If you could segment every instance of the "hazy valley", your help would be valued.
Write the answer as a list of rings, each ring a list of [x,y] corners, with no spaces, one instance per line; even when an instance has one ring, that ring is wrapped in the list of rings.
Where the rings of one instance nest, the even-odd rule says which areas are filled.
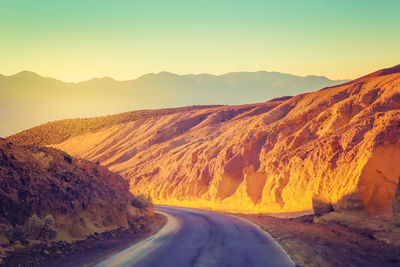
[[[303,77],[275,72],[262,71],[258,72],[243,72],[229,73],[219,76],[207,74],[191,75],[179,75],[167,72],[163,72],[155,74],[147,74],[133,80],[117,81],[111,78],[96,78],[78,83],[66,82],[51,78],[44,77],[32,72],[24,71],[7,77],[0,74],[0,136],[4,137],[34,126],[51,121],[69,118],[79,118],[113,114],[131,110],[186,106],[191,105],[224,104],[244,104],[264,101],[277,97],[288,95],[294,95],[315,90],[344,82],[331,80],[321,76],[311,76]]]

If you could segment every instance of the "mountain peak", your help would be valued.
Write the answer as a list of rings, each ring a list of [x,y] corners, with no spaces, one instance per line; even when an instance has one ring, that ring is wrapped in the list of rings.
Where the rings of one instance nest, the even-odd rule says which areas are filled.
[[[43,77],[38,74],[37,73],[26,70],[22,71],[8,77],[24,78],[38,78]]]
[[[163,72],[153,73],[148,73],[143,75],[136,79],[136,81],[150,80],[155,79],[163,79],[176,78],[181,76],[167,71],[161,71]],[[182,78],[184,76],[183,74]]]
[[[320,89],[322,90],[343,86],[355,83],[364,81],[370,78],[381,76],[389,75],[391,74],[400,73],[400,64],[394,66],[393,67],[385,68],[379,70],[363,76],[347,82],[337,85],[327,87]]]
[[[310,78],[324,80],[329,80],[327,77],[318,75],[308,75],[303,78]]]
[[[109,82],[113,82],[117,81],[113,79],[113,78],[105,76],[106,77],[100,77],[92,78],[92,79],[80,82],[81,84],[88,83],[94,83],[92,82],[96,83],[107,82],[105,83]]]
[[[366,75],[356,79],[349,82],[350,83],[361,81],[370,78],[375,77],[388,75],[398,73],[400,73],[400,64],[389,68],[384,68]]]
[[[393,67],[381,69],[379,70],[364,76],[356,80],[358,80],[364,79],[372,77],[383,76],[396,73],[400,73],[400,64],[394,66]]]
[[[171,72],[166,71],[162,71],[157,74],[159,75],[175,75],[173,76],[177,75]]]

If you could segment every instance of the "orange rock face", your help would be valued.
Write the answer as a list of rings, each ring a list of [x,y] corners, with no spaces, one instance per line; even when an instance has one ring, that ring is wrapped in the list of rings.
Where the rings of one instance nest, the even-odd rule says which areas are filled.
[[[130,181],[130,188],[133,193],[143,193],[151,196],[154,202],[235,212],[255,213],[264,212],[287,212],[311,209],[314,202],[315,208],[341,210],[347,210],[364,208],[371,211],[390,210],[400,174],[400,75],[398,66],[343,85],[293,97],[252,105],[215,107],[181,112],[118,124],[68,139],[54,146],[73,155],[101,163]]]

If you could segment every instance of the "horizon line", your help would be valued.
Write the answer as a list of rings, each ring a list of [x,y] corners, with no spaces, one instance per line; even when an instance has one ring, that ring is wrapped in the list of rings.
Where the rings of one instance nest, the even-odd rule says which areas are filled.
[[[0,76],[7,77],[11,77],[16,76],[23,73],[29,73],[37,75],[43,78],[48,78],[57,80],[66,83],[72,83],[77,84],[93,80],[99,79],[110,79],[114,81],[121,82],[131,81],[139,79],[147,75],[158,75],[164,73],[166,73],[178,76],[188,76],[193,75],[197,76],[204,75],[208,75],[216,77],[220,77],[226,75],[236,73],[257,73],[261,72],[272,73],[277,73],[287,75],[291,75],[296,76],[301,78],[312,77],[320,77],[328,79],[332,81],[341,81],[352,80],[356,78],[350,78],[332,79],[324,75],[317,75],[313,74],[303,75],[298,75],[290,73],[275,71],[260,70],[256,71],[237,71],[225,72],[221,74],[215,74],[203,72],[201,73],[190,73],[180,74],[173,72],[168,71],[152,72],[145,73],[134,78],[126,79],[116,79],[110,76],[93,77],[81,80],[67,80],[59,78],[43,75],[37,72],[25,69],[24,70],[11,74],[7,75],[0,73]]]

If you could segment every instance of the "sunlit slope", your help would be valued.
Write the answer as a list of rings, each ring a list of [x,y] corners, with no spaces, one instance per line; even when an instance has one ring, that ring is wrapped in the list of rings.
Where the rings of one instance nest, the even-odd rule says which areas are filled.
[[[390,71],[381,72],[342,86],[334,87],[311,93],[299,95],[292,98],[251,105],[218,107],[187,111],[114,125],[95,132],[79,135],[54,146],[74,155],[98,162],[117,172],[130,181],[131,192],[149,194],[156,203],[173,204],[237,212],[285,212],[311,209],[313,204],[323,207],[331,203],[336,210],[347,209],[390,210],[400,173],[400,79],[399,66]]]
[[[47,123],[18,133],[8,138],[11,141],[23,145],[29,145],[33,144],[38,145],[45,145],[56,144],[66,140],[69,138],[87,133],[91,133],[118,124],[127,123],[133,121],[142,121],[154,117],[180,112],[200,109],[218,107],[215,105],[204,106],[192,106],[176,108],[169,108],[154,110],[141,110],[122,113],[114,115],[89,118],[69,119],[61,120]]]

